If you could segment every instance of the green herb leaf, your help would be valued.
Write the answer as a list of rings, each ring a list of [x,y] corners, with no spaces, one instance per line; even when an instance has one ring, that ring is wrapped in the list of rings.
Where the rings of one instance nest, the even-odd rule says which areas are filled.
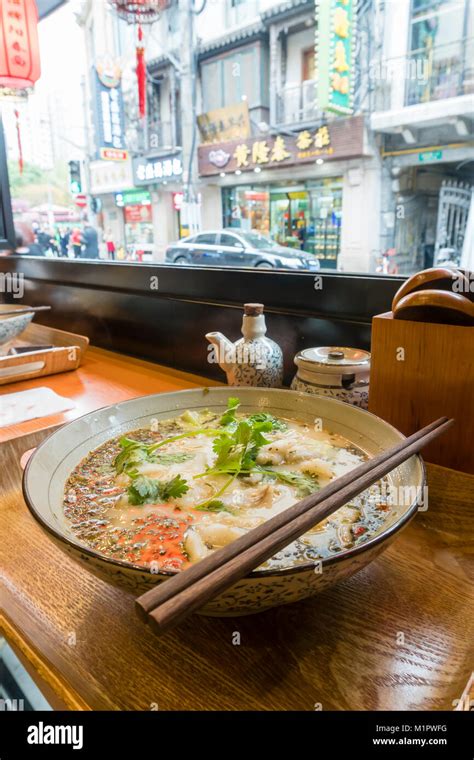
[[[127,490],[129,503],[133,505],[140,505],[153,502],[158,501],[160,492],[159,481],[145,476],[137,476]]]
[[[189,490],[187,483],[179,474],[168,481],[162,481],[141,475],[134,479],[127,491],[129,503],[133,505],[142,505],[146,503],[152,503],[166,501],[172,498],[178,498]]]
[[[224,511],[230,511],[226,505],[222,501],[217,499],[212,500],[204,503],[195,507],[196,510],[205,511],[215,512]]]
[[[145,443],[126,438],[121,438],[119,442],[122,450],[117,456],[114,461],[114,465],[117,475],[131,468],[135,468],[139,464],[148,460],[148,448]]]
[[[236,413],[240,405],[240,400],[235,397],[229,397],[227,401],[227,410],[222,416],[219,423],[223,427],[236,423]]]
[[[186,480],[179,475],[178,475],[168,481],[162,482],[161,489],[161,498],[166,501],[172,498],[178,498],[188,491],[189,487]]]
[[[168,464],[181,463],[189,460],[193,458],[193,455],[182,453],[163,453],[156,456],[153,460],[160,464]]]
[[[318,479],[309,475],[303,474],[298,472],[280,471],[269,469],[265,469],[259,467],[255,470],[263,473],[269,477],[280,481],[297,488],[298,494],[303,497],[316,491],[319,487]]]
[[[288,429],[287,423],[282,420],[280,420],[272,415],[264,412],[260,412],[252,415],[248,417],[248,420],[252,425],[256,423],[263,422],[271,422],[271,430],[284,431]]]

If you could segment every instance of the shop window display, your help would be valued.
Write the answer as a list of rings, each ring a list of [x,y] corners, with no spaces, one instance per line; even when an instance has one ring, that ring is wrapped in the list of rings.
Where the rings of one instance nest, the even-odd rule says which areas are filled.
[[[303,250],[316,256],[324,267],[336,268],[338,255],[340,248],[340,236],[342,216],[342,177],[321,180],[317,182],[286,186],[272,185],[262,187],[242,186],[223,189],[224,225],[247,231],[255,231],[269,236],[280,244],[298,250]]]

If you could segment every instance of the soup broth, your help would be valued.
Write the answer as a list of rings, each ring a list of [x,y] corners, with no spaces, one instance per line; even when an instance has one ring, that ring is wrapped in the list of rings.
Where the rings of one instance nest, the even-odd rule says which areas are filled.
[[[177,572],[233,540],[366,460],[366,455],[341,436],[295,420],[278,418],[264,412],[248,415],[240,414],[238,399],[230,398],[224,415],[209,411],[188,411],[176,418],[151,425],[110,440],[89,454],[70,475],[65,488],[64,511],[69,528],[84,545],[111,558],[128,562],[156,572]],[[350,502],[262,565],[262,569],[281,569],[326,558],[363,542],[380,530],[388,518],[391,508],[379,489],[371,489]]]

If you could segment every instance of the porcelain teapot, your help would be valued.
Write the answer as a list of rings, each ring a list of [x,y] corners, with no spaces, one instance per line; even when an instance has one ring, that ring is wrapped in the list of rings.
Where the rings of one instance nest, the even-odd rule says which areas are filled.
[[[209,352],[209,361],[218,363],[227,375],[228,385],[241,386],[268,387],[281,387],[283,379],[283,357],[281,349],[275,342],[266,336],[266,325],[263,304],[253,303],[244,304],[244,313],[242,327],[242,338],[233,343],[220,332],[213,332],[206,334],[206,338],[210,343]]]

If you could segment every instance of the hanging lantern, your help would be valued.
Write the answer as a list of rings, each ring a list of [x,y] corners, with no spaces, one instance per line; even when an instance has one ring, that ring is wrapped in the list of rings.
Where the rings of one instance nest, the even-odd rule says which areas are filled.
[[[144,118],[146,113],[146,71],[145,56],[143,44],[143,32],[140,24],[138,27],[138,42],[136,50],[136,70],[138,90],[138,94],[139,114],[140,118]]]
[[[119,17],[123,19],[130,24],[142,24],[153,23],[159,19],[161,10],[169,4],[165,0],[109,0],[115,9]]]
[[[138,26],[138,38],[136,50],[136,67],[138,98],[139,115],[142,120],[146,116],[146,73],[145,50],[143,40],[143,35],[142,24],[150,24],[159,19],[161,10],[169,6],[169,0],[110,0],[111,4],[117,12],[118,16],[130,24],[134,24]]]
[[[37,24],[38,24],[38,15],[35,0],[0,0],[0,87],[7,87],[13,89],[27,88],[33,86],[40,76],[40,63]]]

